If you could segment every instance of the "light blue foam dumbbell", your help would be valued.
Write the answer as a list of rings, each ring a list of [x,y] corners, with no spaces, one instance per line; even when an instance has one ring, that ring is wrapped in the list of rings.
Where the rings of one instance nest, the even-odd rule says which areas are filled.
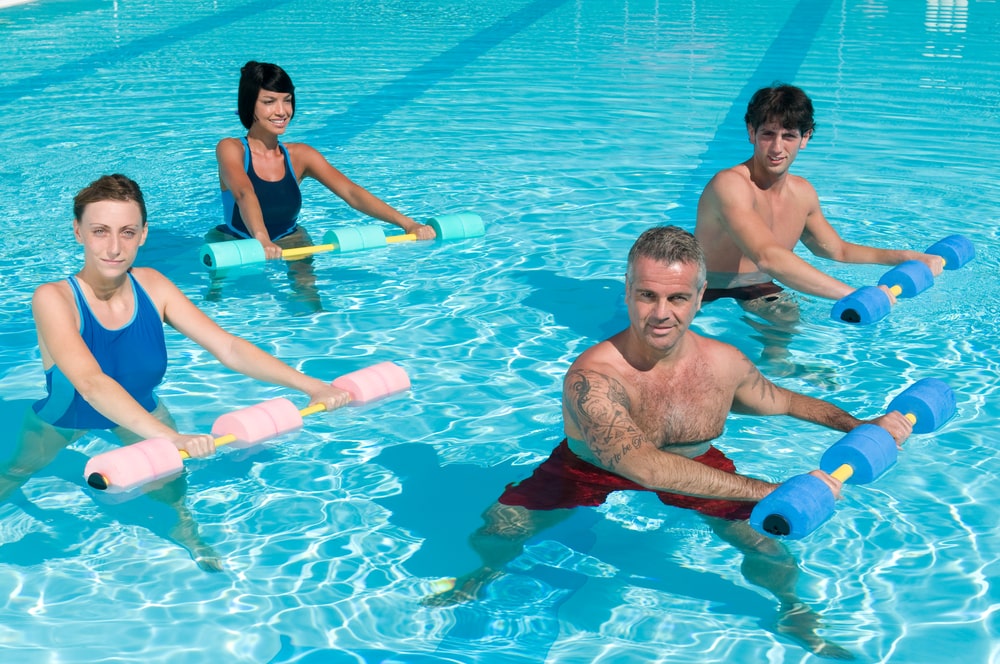
[[[387,246],[391,243],[417,240],[414,234],[387,235],[379,225],[364,225],[334,229],[325,233],[321,244],[300,247],[283,250],[281,257],[286,260],[292,260],[323,252],[347,253]],[[262,245],[255,238],[203,244],[199,252],[202,265],[214,271],[266,262],[266,257]],[[446,241],[478,237],[485,234],[485,228],[481,216],[470,213],[457,213],[432,217],[426,222],[434,228],[438,239]]]

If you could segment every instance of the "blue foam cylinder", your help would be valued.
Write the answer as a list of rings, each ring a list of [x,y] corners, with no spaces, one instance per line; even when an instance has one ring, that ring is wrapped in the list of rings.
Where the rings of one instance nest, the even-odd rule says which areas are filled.
[[[335,253],[346,253],[387,246],[386,235],[380,226],[372,224],[368,225],[349,227],[331,230],[324,235],[323,243],[336,245]]]
[[[975,257],[975,247],[969,239],[961,235],[951,235],[940,240],[926,249],[925,253],[941,256],[945,261],[945,269],[952,270],[960,268],[970,261]]]
[[[212,269],[223,269],[265,262],[266,258],[262,244],[255,239],[235,240],[204,244],[200,249],[200,259],[203,265]]]
[[[860,288],[836,302],[831,311],[831,319],[850,323],[867,324],[883,319],[891,311],[891,303],[887,294],[880,288],[873,286],[867,286]]]
[[[957,409],[955,395],[948,385],[942,381],[934,378],[925,378],[916,382],[901,393],[890,402],[887,410],[896,411],[914,416],[916,420],[913,426],[913,433],[928,433],[937,429],[953,416]]]
[[[865,484],[878,478],[895,463],[898,456],[898,448],[891,434],[883,428],[873,424],[862,424],[848,433],[840,440],[828,448],[822,457],[820,463],[821,470],[831,474],[845,463],[853,469],[853,473],[847,482],[854,484]]]
[[[793,477],[782,484],[757,504],[752,511],[749,522],[754,529],[765,535],[784,537],[788,539],[800,539],[814,531],[826,521],[835,512],[835,497],[827,484],[817,477],[807,474]]]
[[[485,228],[482,218],[478,215],[471,213],[457,213],[436,216],[428,220],[428,224],[434,229],[438,239],[443,240],[452,240],[479,237],[485,234]]]
[[[929,267],[923,262],[916,260],[911,260],[898,264],[882,276],[877,284],[881,286],[893,287],[898,286],[901,291],[899,295],[907,298],[916,296],[933,285],[933,275]]]

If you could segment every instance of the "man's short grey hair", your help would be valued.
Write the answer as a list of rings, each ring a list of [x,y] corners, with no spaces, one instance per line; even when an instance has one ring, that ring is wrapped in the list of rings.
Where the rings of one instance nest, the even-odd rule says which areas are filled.
[[[706,282],[706,268],[704,254],[698,242],[690,232],[672,225],[649,228],[643,232],[635,242],[628,254],[626,278],[632,281],[634,264],[638,258],[643,257],[667,264],[680,263],[695,264],[698,268],[699,288]]]

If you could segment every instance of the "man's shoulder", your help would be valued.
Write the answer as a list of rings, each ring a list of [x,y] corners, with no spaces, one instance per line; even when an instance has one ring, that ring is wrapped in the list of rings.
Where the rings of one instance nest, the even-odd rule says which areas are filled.
[[[721,187],[730,186],[734,183],[738,183],[739,181],[748,179],[747,172],[741,163],[737,165],[725,168],[718,171],[714,174],[705,187],[705,191],[710,192]]]
[[[743,198],[753,195],[753,183],[746,165],[742,163],[719,171],[715,174],[706,186],[702,194],[702,200],[719,201]]]
[[[731,367],[745,356],[738,348],[726,342],[706,336],[690,332],[691,339],[703,361],[714,367]]]
[[[567,375],[575,373],[591,373],[611,377],[618,377],[621,373],[621,367],[625,364],[625,360],[610,338],[591,346],[575,359],[567,371]]]
[[[815,197],[816,193],[815,188],[809,180],[802,176],[789,173],[786,176],[786,184],[794,196],[801,198],[804,197]]]

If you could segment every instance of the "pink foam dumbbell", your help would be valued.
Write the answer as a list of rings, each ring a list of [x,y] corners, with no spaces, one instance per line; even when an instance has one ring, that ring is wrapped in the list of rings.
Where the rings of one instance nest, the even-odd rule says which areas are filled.
[[[85,476],[89,485],[98,490],[127,491],[153,481],[179,473],[183,468],[183,459],[189,456],[184,452],[179,452],[170,441],[164,438],[152,438],[92,457],[85,469]],[[248,447],[278,435],[296,430],[302,426],[304,416],[325,410],[323,405],[319,404],[299,410],[287,398],[277,398],[220,416],[212,426],[216,446],[232,444],[238,447]],[[353,405],[365,404],[409,389],[411,385],[405,370],[390,362],[384,362],[342,376],[333,381],[333,385],[350,393]]]

